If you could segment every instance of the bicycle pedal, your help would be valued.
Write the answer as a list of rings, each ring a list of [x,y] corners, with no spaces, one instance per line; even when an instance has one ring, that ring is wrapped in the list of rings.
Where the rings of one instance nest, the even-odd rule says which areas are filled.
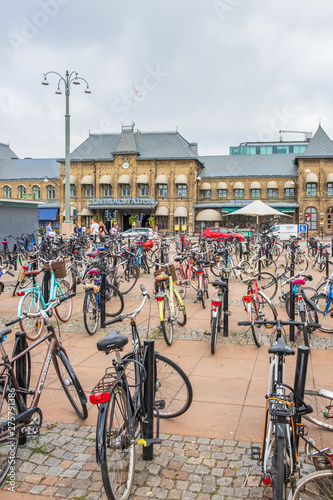
[[[261,453],[261,448],[258,446],[252,446],[251,449],[251,459],[254,460],[258,460],[259,462]]]
[[[209,331],[204,331],[204,335],[210,336],[211,334],[211,332]]]

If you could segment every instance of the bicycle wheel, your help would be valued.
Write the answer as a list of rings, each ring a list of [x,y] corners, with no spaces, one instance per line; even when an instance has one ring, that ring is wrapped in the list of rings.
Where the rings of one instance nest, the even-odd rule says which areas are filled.
[[[211,354],[214,354],[216,349],[217,339],[217,318],[216,316],[212,318],[211,325]]]
[[[117,283],[119,291],[123,294],[127,294],[135,285],[138,279],[139,275],[139,270],[137,266],[129,265],[128,261],[125,263],[123,263],[118,266],[117,273]]]
[[[160,316],[160,327],[163,334],[163,336],[167,345],[171,346],[172,345],[173,337],[173,320],[171,314],[170,303],[170,299],[168,295],[169,294],[166,294],[162,303],[163,308],[162,309],[162,319]]]
[[[192,387],[189,379],[182,369],[175,363],[171,360],[155,352],[156,369],[155,380],[155,401],[162,402],[163,409],[159,409],[159,416],[162,418],[171,418],[176,417],[185,413],[192,403],[193,393]],[[130,386],[134,387],[135,383],[134,363],[130,362],[126,364],[126,377]],[[124,356],[123,360],[133,360],[133,351]]]
[[[135,442],[129,432],[129,420],[131,417],[130,410],[127,404],[125,391],[119,383],[112,388],[109,402],[106,409],[105,426],[103,430],[103,441],[106,454],[104,462],[101,465],[101,469],[104,488],[108,498],[114,500],[127,500],[130,495],[134,477],[135,459]]]
[[[309,323],[320,323],[318,316],[317,311],[311,303],[312,299],[311,298],[311,302],[308,301],[306,296],[303,296],[304,300],[305,314],[306,322]],[[289,293],[286,297],[286,300],[285,305],[287,314],[290,318],[290,296]],[[298,313],[298,298],[296,294],[294,295],[295,305],[295,313],[299,314]],[[311,333],[316,329],[312,327],[311,328],[308,324],[308,332]]]
[[[263,293],[259,291],[258,294],[258,301],[254,296],[251,305],[251,320],[260,320],[264,319],[269,320],[277,320],[277,312],[274,305],[267,299]],[[262,334],[264,327],[261,325],[251,325],[251,332],[255,343],[259,348],[262,344]]]
[[[288,460],[286,456],[286,446],[285,437],[279,436],[275,436],[275,444],[273,452],[272,465],[272,478],[273,500],[285,500],[287,495],[286,480],[286,471]]]
[[[15,461],[19,440],[19,426],[14,424],[14,419],[20,412],[18,405],[15,399],[15,391],[9,391],[7,395],[4,397],[2,406],[0,410],[0,425],[2,425],[6,422],[10,421],[13,422],[7,429],[4,428],[0,433],[0,485],[3,483],[11,467],[15,470]],[[0,401],[2,401],[4,388],[3,384],[0,384]]]
[[[86,291],[84,299],[83,309],[83,313],[84,323],[87,333],[91,335],[95,334],[97,330],[100,316],[100,311],[98,306],[96,303],[96,294],[92,291]]]
[[[295,269],[297,269],[304,272],[308,269],[308,260],[305,254],[301,251],[296,251],[295,256]]]
[[[83,390],[69,361],[64,351],[57,349],[53,359],[54,366],[62,388],[64,389],[65,393],[78,416],[83,420],[87,418],[88,414],[86,404],[87,400]]]
[[[328,295],[322,294],[318,294],[320,295],[315,295],[310,299],[317,307],[319,311],[318,321],[321,325],[320,330],[327,333],[333,333],[333,302],[331,298],[328,298]],[[328,302],[328,307],[326,306]],[[326,310],[327,307],[327,312]]]
[[[42,309],[43,309],[41,298],[37,292],[32,290],[27,292],[21,300],[18,307],[18,316],[21,316],[25,313],[36,313]],[[43,330],[44,324],[44,320],[41,315],[33,318],[26,317],[20,321],[20,328],[27,333],[25,334],[29,340],[35,340],[40,337]]]
[[[72,291],[75,290],[76,284],[76,271],[71,266],[67,268],[65,278],[63,279],[68,282],[70,290]]]
[[[271,301],[275,296],[278,288],[278,284],[275,276],[272,274],[268,272],[264,271],[259,274],[256,279],[260,288]]]
[[[174,305],[176,318],[177,320],[177,324],[183,327],[186,323],[187,318],[186,311],[184,304],[180,296],[179,295],[178,290],[173,289],[174,297]]]
[[[186,278],[183,278],[183,276],[181,268],[177,267],[175,270],[177,275],[177,279],[176,283],[177,289],[179,294],[182,299],[185,299],[186,293],[187,291]]]
[[[289,495],[288,500],[332,500],[333,484],[333,470],[323,470],[321,471],[316,471],[305,476],[298,481],[294,493]]]
[[[304,418],[313,423],[328,430],[333,431],[333,393],[324,389],[314,390],[316,389],[305,389],[305,399],[306,403],[310,405],[313,409],[313,413],[305,415],[304,414]]]
[[[119,289],[110,283],[108,282],[106,283],[105,304],[105,311],[106,317],[114,317],[120,315],[123,310],[124,306],[124,301],[123,296]]]
[[[261,261],[261,270],[262,270],[269,273],[274,274],[276,273],[276,264],[275,262],[270,255],[266,255],[260,259]],[[255,267],[257,267],[257,263],[253,263],[255,264]]]
[[[70,318],[72,313],[73,305],[73,301],[71,297],[57,306],[55,309],[56,314],[60,321],[67,322]],[[62,279],[57,281],[56,288],[56,297],[59,298],[70,293],[70,287],[67,281]]]

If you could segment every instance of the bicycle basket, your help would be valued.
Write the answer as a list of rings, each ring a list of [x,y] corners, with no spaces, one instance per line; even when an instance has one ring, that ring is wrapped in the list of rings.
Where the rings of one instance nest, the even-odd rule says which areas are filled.
[[[50,276],[51,274],[51,267],[54,272],[55,276],[57,279],[64,278],[66,275],[66,263],[63,259],[63,261],[59,261],[53,262],[50,266],[50,262],[44,266],[44,271],[48,271]]]
[[[143,248],[144,246],[145,250],[149,250],[154,246],[154,242],[151,240],[149,240],[143,243]]]
[[[174,282],[178,280],[174,264],[170,264],[168,267],[168,269],[171,274],[172,279]],[[163,267],[159,269],[158,269],[153,272],[155,278],[158,282],[158,279],[157,279],[160,274],[165,274],[167,268]]]

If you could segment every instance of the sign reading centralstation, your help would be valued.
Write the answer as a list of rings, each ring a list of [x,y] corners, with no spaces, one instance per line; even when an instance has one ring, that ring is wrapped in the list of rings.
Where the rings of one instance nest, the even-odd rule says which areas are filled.
[[[115,205],[139,205],[137,204],[144,205],[153,205],[155,204],[155,200],[151,198],[95,198],[91,199],[88,199],[87,202],[88,205],[106,205],[110,204]]]

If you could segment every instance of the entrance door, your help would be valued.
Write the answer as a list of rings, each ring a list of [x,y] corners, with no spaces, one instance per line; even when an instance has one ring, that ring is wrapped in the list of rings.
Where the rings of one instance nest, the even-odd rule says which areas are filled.
[[[326,234],[333,234],[333,207],[329,207],[327,210],[326,215]]]
[[[130,214],[123,213],[122,216],[122,226],[121,231],[125,231],[131,228],[132,227],[129,223],[129,220]]]

